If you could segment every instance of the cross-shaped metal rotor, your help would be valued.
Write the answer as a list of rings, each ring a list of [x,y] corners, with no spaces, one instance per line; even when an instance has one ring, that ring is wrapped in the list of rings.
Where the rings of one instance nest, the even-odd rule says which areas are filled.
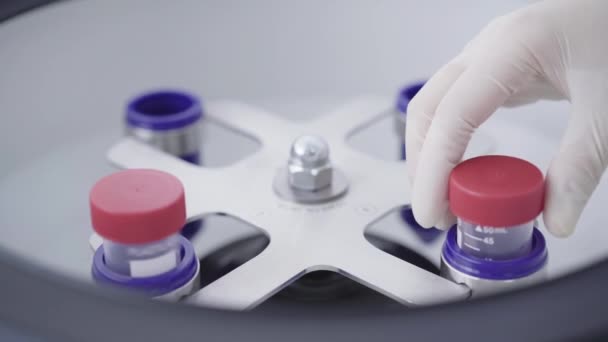
[[[146,168],[162,170],[174,175],[182,181],[186,192],[188,220],[194,220],[208,214],[225,213],[256,226],[269,236],[270,243],[261,253],[216,281],[201,289],[189,298],[188,302],[197,305],[243,310],[253,308],[304,274],[319,270],[335,271],[386,295],[403,304],[412,306],[464,299],[469,295],[469,288],[451,282],[392,256],[373,246],[364,237],[365,228],[392,211],[409,203],[410,191],[404,162],[378,160],[354,149],[347,144],[347,136],[390,114],[390,101],[375,96],[358,99],[339,109],[310,122],[292,122],[259,109],[233,102],[208,103],[206,110],[209,120],[254,137],[262,143],[260,149],[254,154],[228,167],[212,168],[190,164],[131,138],[124,138],[110,149],[108,157],[113,164],[123,168]],[[289,148],[294,139],[304,134],[313,134],[324,138],[331,149],[331,163],[346,176],[349,186],[346,195],[322,204],[299,204],[282,199],[273,190],[273,182],[279,169],[284,169],[289,155]]]

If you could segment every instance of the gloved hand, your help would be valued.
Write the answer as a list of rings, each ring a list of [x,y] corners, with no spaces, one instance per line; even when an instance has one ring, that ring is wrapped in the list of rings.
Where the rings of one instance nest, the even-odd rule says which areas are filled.
[[[558,152],[553,158],[546,176],[547,188],[543,218],[547,229],[556,236],[567,236],[572,233],[582,211],[608,164],[608,0],[547,0],[529,6],[494,20],[451,61],[437,72],[409,104],[407,117],[406,140],[409,174],[413,187],[412,207],[416,219],[422,226],[448,228],[455,220],[449,211],[447,199],[448,177],[453,167],[459,163],[474,131],[500,106],[532,103],[540,99],[566,99],[570,101],[572,110],[570,121]]]

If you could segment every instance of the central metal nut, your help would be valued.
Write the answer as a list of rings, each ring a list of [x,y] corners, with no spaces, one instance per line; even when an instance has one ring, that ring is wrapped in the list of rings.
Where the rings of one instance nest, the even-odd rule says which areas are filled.
[[[312,191],[316,191],[327,187],[332,184],[333,174],[333,169],[329,157],[329,147],[326,141],[321,137],[310,135],[306,135],[298,138],[292,143],[287,169],[288,175],[288,179],[290,186],[299,190]]]

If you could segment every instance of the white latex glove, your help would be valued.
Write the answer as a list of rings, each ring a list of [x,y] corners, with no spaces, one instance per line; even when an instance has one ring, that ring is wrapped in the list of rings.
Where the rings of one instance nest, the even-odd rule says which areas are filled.
[[[548,230],[556,236],[567,236],[572,233],[583,209],[606,168],[608,159],[608,0],[547,0],[529,6],[494,20],[455,58],[437,72],[411,102],[408,108],[406,138],[409,174],[413,185],[412,207],[416,219],[422,226],[448,228],[455,220],[449,211],[447,199],[448,177],[453,167],[460,162],[473,133],[499,106],[531,103],[543,98],[569,100],[572,106],[571,118],[558,152],[554,157],[547,173],[547,189],[545,202],[544,221]]]

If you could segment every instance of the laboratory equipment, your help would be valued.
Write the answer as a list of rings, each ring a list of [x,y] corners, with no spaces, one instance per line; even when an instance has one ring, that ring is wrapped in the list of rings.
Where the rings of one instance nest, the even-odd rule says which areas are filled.
[[[451,44],[420,44],[436,36],[432,29],[419,30],[432,14],[450,26],[447,39],[462,42],[476,28],[489,7],[507,6],[507,2],[479,5],[474,12],[446,2],[444,10],[405,1],[373,8],[374,16],[367,15],[373,6],[357,4],[324,7],[328,15],[319,17],[318,5],[249,5],[244,1],[241,7],[192,1],[178,6],[121,2],[117,5],[92,2],[69,2],[25,16],[23,21],[5,23],[2,54],[11,62],[4,77],[3,105],[6,113],[4,141],[21,141],[17,150],[4,143],[2,191],[28,213],[11,221],[3,210],[3,240],[25,258],[2,254],[3,292],[3,323],[54,335],[50,339],[87,341],[89,337],[123,339],[127,329],[135,340],[179,339],[185,341],[202,336],[227,340],[270,339],[316,340],[332,339],[373,339],[381,331],[384,337],[435,340],[447,333],[456,336],[480,336],[516,340],[550,340],[550,336],[579,336],[604,329],[607,316],[598,313],[608,307],[600,291],[606,287],[605,264],[536,288],[479,301],[458,303],[417,310],[373,310],[360,301],[347,302],[347,307],[335,304],[302,310],[292,301],[242,314],[232,314],[209,309],[142,301],[78,283],[78,267],[70,269],[65,255],[80,257],[88,273],[88,251],[83,245],[86,220],[73,196],[82,199],[99,174],[110,172],[102,157],[116,138],[122,121],[109,119],[126,96],[151,84],[180,84],[215,98],[231,98],[257,105],[289,119],[293,113],[272,102],[261,105],[263,96],[273,96],[283,102],[290,93],[310,116],[334,109],[306,98],[314,91],[340,98],[332,106],[342,106],[346,97],[391,90],[386,80],[398,82],[412,70],[432,71],[455,46]],[[247,222],[254,215],[259,226],[264,215],[281,216],[293,240],[300,240],[293,226],[315,227],[316,221],[330,219],[321,209],[334,213],[333,223],[358,231],[370,215],[381,215],[386,192],[385,182],[393,182],[393,174],[356,168],[343,160],[353,157],[334,147],[339,138],[304,127],[290,138],[303,133],[323,134],[332,147],[332,160],[353,180],[341,207],[317,206],[306,212],[301,205],[286,206],[268,187],[254,198],[268,205],[265,211],[237,211]],[[548,127],[562,116],[544,102],[531,110],[493,118],[485,128],[497,139],[500,151],[520,155],[543,166],[544,154],[553,150],[558,142]],[[595,254],[605,242],[600,227],[605,218],[595,205],[571,241],[549,240],[554,269],[571,271],[601,258]],[[378,49],[365,49],[370,37],[392,43],[386,66],[400,72],[377,72],[368,68],[378,57]],[[433,261],[440,255],[396,223],[387,235],[428,254]],[[274,151],[262,151],[269,162],[244,164],[271,168],[283,166],[289,142],[283,141]],[[401,263],[369,261],[359,257],[355,262],[369,262],[385,273],[406,274],[401,280],[405,287],[410,281],[409,272],[397,272]],[[352,241],[331,241],[307,252],[319,255],[349,247]],[[214,140],[209,149],[216,152],[238,148],[237,143]],[[410,201],[407,190],[399,181],[392,184],[406,206]],[[369,108],[352,104],[349,114],[355,119]],[[242,33],[234,22],[245,23],[255,19],[254,29]],[[310,59],[310,54],[327,49],[330,40],[336,52]],[[383,20],[391,14],[416,13],[406,20]],[[366,26],[348,24],[361,22],[362,15],[375,25],[373,35]],[[282,26],[298,39],[281,39],[277,27]],[[61,175],[47,176],[58,170],[66,171],[75,180],[67,183]],[[47,238],[49,229],[54,236],[63,231],[62,244]],[[517,121],[523,116],[534,117],[538,126]],[[372,134],[376,140],[386,139],[389,129]],[[22,236],[38,242],[35,253]],[[536,329],[516,329],[524,322],[533,323]],[[382,184],[377,191],[361,180]],[[32,259],[42,266],[29,273]],[[476,324],[474,333],[469,324],[462,324],[463,317]],[[336,68],[335,59],[352,61]],[[258,283],[260,277],[252,276],[245,284]],[[421,32],[409,38],[403,38],[405,32]],[[277,59],[277,48],[289,55]],[[383,109],[391,109],[391,93]],[[60,196],[48,188],[64,188]],[[364,191],[367,198],[349,196]],[[22,139],[29,132],[38,139]],[[2,202],[6,210],[17,207]],[[253,176],[247,180],[254,185],[258,180]],[[132,30],[124,30],[127,23],[133,23]],[[52,251],[62,245],[65,253]],[[320,226],[319,241],[326,231]],[[562,256],[555,260],[555,247]],[[443,329],[434,329],[439,319]],[[352,81],[355,74],[364,82]],[[58,186],[47,185],[54,178]],[[92,136],[93,126],[100,135]],[[62,134],[66,139],[52,140]],[[70,230],[83,232],[79,237]],[[250,189],[238,186],[243,193]]]
[[[407,120],[407,110],[409,103],[422,88],[426,82],[420,81],[408,84],[399,91],[395,105],[394,127],[397,135],[400,139],[400,160],[406,160],[405,137],[405,132]]]
[[[191,163],[199,165],[203,163],[203,159],[201,151],[201,135],[203,112],[202,100],[190,93],[171,89],[165,89],[146,92],[134,97],[127,105],[125,112],[126,131],[128,135],[168,153]],[[203,224],[203,220],[195,220],[185,225],[181,234],[190,239],[201,230]]]
[[[331,185],[333,178],[333,169],[329,157],[330,152],[328,144],[323,138],[316,136],[302,136],[295,140],[290,150],[290,156],[288,162],[288,180],[291,187],[299,190],[310,191],[318,191]]]
[[[201,140],[199,123],[203,115],[203,110],[200,100],[195,96],[185,92],[173,90],[160,90],[145,93],[134,98],[129,102],[126,111],[126,123],[128,135],[168,153],[195,164],[200,164],[201,160],[200,149]]]
[[[505,259],[510,259],[527,255],[532,248],[532,238],[535,221],[531,221],[521,224],[504,227],[487,226],[469,222],[463,219],[458,219],[457,230],[457,241],[459,248],[471,255],[478,257],[496,260]]]
[[[453,169],[449,181],[449,199],[450,209],[458,218],[457,226],[452,228],[447,236],[442,255],[442,273],[450,279],[469,285],[473,291],[473,295],[480,295],[530,284],[543,279],[547,256],[546,244],[542,233],[534,227],[536,218],[542,212],[544,200],[544,179],[540,170],[529,162],[510,156],[493,155],[473,158],[461,163]]]
[[[405,134],[407,118],[407,109],[410,102],[425,84],[425,81],[416,81],[409,84],[400,89],[394,108],[395,115],[393,117],[395,132],[399,140],[399,150],[400,152],[399,159],[405,161],[406,159],[406,149]],[[405,207],[400,212],[402,218],[416,233],[421,240],[429,243],[435,241],[438,237],[442,235],[442,231],[435,228],[431,228],[427,229],[421,226],[415,219],[411,207]]]
[[[92,270],[94,279],[101,283],[108,283],[141,291],[153,297],[163,296],[173,292],[169,297],[185,295],[184,291],[189,292],[198,272],[198,260],[189,241],[178,234],[186,221],[186,213],[184,189],[178,179],[166,173],[158,171],[134,169],[115,173],[101,179],[95,184],[90,193],[91,222],[94,229],[103,239],[103,245],[96,249]]]
[[[287,160],[287,166],[278,170],[274,180],[274,191],[281,197],[286,200],[299,203],[317,204],[334,200],[344,195],[348,189],[348,181],[345,175],[330,161],[330,147],[324,138],[314,135],[302,135],[292,142],[289,156]]]
[[[173,174],[182,181],[191,201],[188,207],[188,216],[193,219],[218,212],[233,215],[263,230],[270,242],[261,253],[188,297],[187,302],[194,305],[236,310],[251,310],[304,275],[317,271],[335,272],[368,286],[403,304],[423,305],[467,298],[470,291],[467,287],[452,282],[392,256],[370,244],[365,237],[366,228],[388,213],[406,204],[409,186],[403,163],[398,161],[384,162],[357,152],[345,142],[349,134],[386,112],[387,102],[377,97],[363,97],[338,110],[306,123],[289,121],[260,109],[234,101],[220,101],[208,106],[210,119],[225,126],[245,132],[260,142],[260,149],[244,160],[220,169],[187,165],[136,139],[125,137],[110,147],[107,157],[112,165],[124,168],[147,168],[160,170]],[[277,175],[288,175],[279,169],[288,162],[286,154],[295,139],[302,136],[305,131],[325,139],[331,148],[332,164],[342,169],[349,184],[357,184],[356,190],[346,192],[343,196],[327,201],[308,203],[285,199],[272,190]],[[386,268],[396,267],[400,272],[383,272],[379,264]]]

